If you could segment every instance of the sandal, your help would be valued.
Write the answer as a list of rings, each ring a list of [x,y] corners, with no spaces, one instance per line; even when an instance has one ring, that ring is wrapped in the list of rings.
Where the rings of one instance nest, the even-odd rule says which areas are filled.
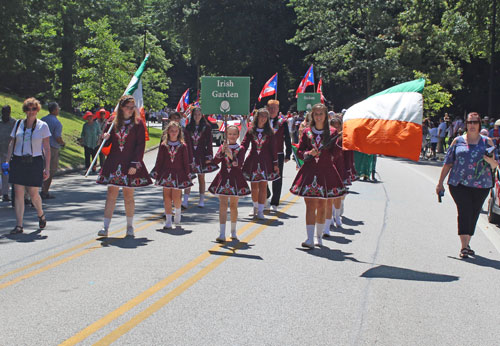
[[[473,256],[475,255],[475,251],[470,248],[470,245],[468,245],[466,249],[467,249],[468,253],[468,255]]]
[[[23,227],[21,226],[16,225],[14,229],[9,233],[12,234],[18,234],[23,233]]]
[[[466,248],[462,248],[459,254],[459,257],[462,258],[468,258],[469,256],[468,257],[469,253],[469,250]]]
[[[46,226],[47,221],[46,223],[46,221],[45,214],[41,214],[43,215],[38,217],[39,223],[39,227],[40,229],[44,229]]]

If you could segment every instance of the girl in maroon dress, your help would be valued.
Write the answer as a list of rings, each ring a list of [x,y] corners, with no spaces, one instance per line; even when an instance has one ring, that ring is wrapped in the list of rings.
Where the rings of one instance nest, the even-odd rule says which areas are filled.
[[[261,108],[255,113],[251,129],[248,130],[241,145],[246,153],[250,145],[252,146],[250,153],[246,159],[243,166],[243,174],[246,180],[251,182],[251,190],[253,205],[253,215],[260,219],[264,219],[263,211],[267,195],[267,182],[275,180],[279,178],[279,171],[277,153],[273,136],[273,132],[269,122],[269,111],[265,108]]]
[[[226,130],[227,139],[219,149],[213,161],[216,164],[220,162],[221,166],[219,173],[217,174],[209,188],[210,192],[219,196],[219,211],[220,233],[216,240],[218,242],[225,242],[226,239],[225,232],[227,216],[228,199],[230,203],[231,219],[231,240],[237,240],[236,227],[238,212],[238,200],[240,196],[249,195],[251,192],[241,170],[244,160],[245,152],[240,145],[236,142],[239,137],[239,131],[238,127],[234,125],[229,125]]]
[[[181,198],[182,190],[193,185],[189,176],[190,169],[189,166],[189,157],[187,145],[185,143],[181,126],[177,122],[173,121],[166,126],[159,150],[155,166],[151,172],[151,176],[156,180],[155,185],[163,187],[163,196],[166,219],[164,229],[172,228],[172,201],[175,208],[174,221],[176,225],[180,225],[181,217]]]
[[[97,183],[101,184],[108,185],[106,202],[104,213],[104,226],[98,233],[99,236],[107,236],[109,227],[119,192],[120,187],[122,187],[125,205],[127,224],[127,237],[134,237],[133,219],[135,207],[133,188],[150,185],[152,182],[143,161],[143,157],[145,148],[145,126],[136,107],[134,98],[130,95],[125,95],[120,98],[116,116],[113,122],[113,130],[109,133],[105,132],[102,139],[107,140],[106,146],[112,145],[109,154],[98,176]]]
[[[192,158],[190,162],[191,166],[191,172],[198,175],[200,200],[199,201],[199,207],[204,207],[205,183],[205,173],[209,173],[217,170],[218,166],[212,163],[213,156],[212,143],[212,129],[203,115],[199,107],[195,107],[192,111],[191,119],[185,129],[185,134],[190,140],[186,142],[190,147],[192,154]],[[186,189],[184,195],[183,205],[187,207],[190,189]]]
[[[294,194],[304,197],[306,208],[306,218],[307,240],[301,244],[303,247],[314,248],[314,230],[316,225],[316,232],[318,245],[322,246],[322,238],[325,225],[326,207],[326,203],[328,199],[333,199],[342,196],[346,191],[345,187],[339,174],[333,163],[334,158],[339,156],[341,150],[335,145],[331,145],[331,137],[336,135],[337,131],[329,126],[326,106],[319,104],[315,104],[312,109],[312,120],[309,128],[305,129],[300,140],[297,156],[303,160],[307,156],[312,158],[305,161],[303,165],[298,172],[290,190]]]

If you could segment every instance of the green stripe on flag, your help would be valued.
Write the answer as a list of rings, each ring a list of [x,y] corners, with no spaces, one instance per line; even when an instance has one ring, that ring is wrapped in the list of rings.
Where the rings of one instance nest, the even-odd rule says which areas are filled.
[[[137,70],[130,82],[124,94],[125,95],[132,95],[137,89],[139,85],[139,82],[144,71],[146,66],[146,63],[149,58],[149,54],[148,54],[143,61]]]
[[[415,80],[396,85],[390,88],[373,95],[368,98],[370,98],[381,95],[386,94],[394,93],[409,92],[414,92],[423,93],[424,88],[425,84],[425,80],[424,78],[420,78],[420,79]]]

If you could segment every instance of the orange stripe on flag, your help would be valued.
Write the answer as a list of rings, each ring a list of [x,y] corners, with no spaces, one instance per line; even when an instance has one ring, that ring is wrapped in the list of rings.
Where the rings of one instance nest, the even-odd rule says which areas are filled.
[[[417,161],[419,160],[422,142],[422,126],[415,123],[392,120],[370,119],[352,119],[344,122],[343,129],[343,148],[346,150],[353,150],[369,154],[380,154],[390,156],[402,157]]]

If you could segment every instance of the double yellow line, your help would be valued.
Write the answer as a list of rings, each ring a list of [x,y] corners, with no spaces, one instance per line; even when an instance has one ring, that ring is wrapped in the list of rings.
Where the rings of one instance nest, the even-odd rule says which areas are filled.
[[[102,247],[98,246],[87,248],[84,247],[93,245],[99,242],[99,240],[93,239],[92,240],[85,242],[68,249],[34,262],[22,267],[0,275],[0,280],[30,269],[44,263],[71,253],[82,248],[84,249],[72,255],[51,263],[8,281],[0,284],[0,290],[35,276],[63,264],[80,257]],[[143,225],[135,229],[136,233],[141,231],[163,220],[163,213],[159,213],[145,218],[137,223],[136,225]],[[126,230],[126,226],[124,226],[115,231],[111,232],[108,236],[111,236]],[[206,196],[207,200],[213,196]]]
[[[95,345],[109,345],[166,305],[176,297],[178,296],[224,262],[240,248],[243,244],[247,243],[253,239],[276,220],[279,216],[272,216],[263,224],[258,227],[238,243],[230,252],[226,252],[227,256],[223,256],[218,258],[171,290],[148,307],[133,317],[128,321],[118,327],[98,341]],[[221,249],[224,244],[218,244],[202,254],[172,274],[160,281],[129,301],[79,332],[60,344],[63,346],[75,345],[106,326],[122,315],[129,311],[185,274],[213,255],[212,253]],[[253,221],[246,224],[236,232],[239,236],[257,223]],[[283,208],[278,213],[284,213],[300,198],[296,196]],[[286,200],[292,195],[289,193],[281,200]]]

